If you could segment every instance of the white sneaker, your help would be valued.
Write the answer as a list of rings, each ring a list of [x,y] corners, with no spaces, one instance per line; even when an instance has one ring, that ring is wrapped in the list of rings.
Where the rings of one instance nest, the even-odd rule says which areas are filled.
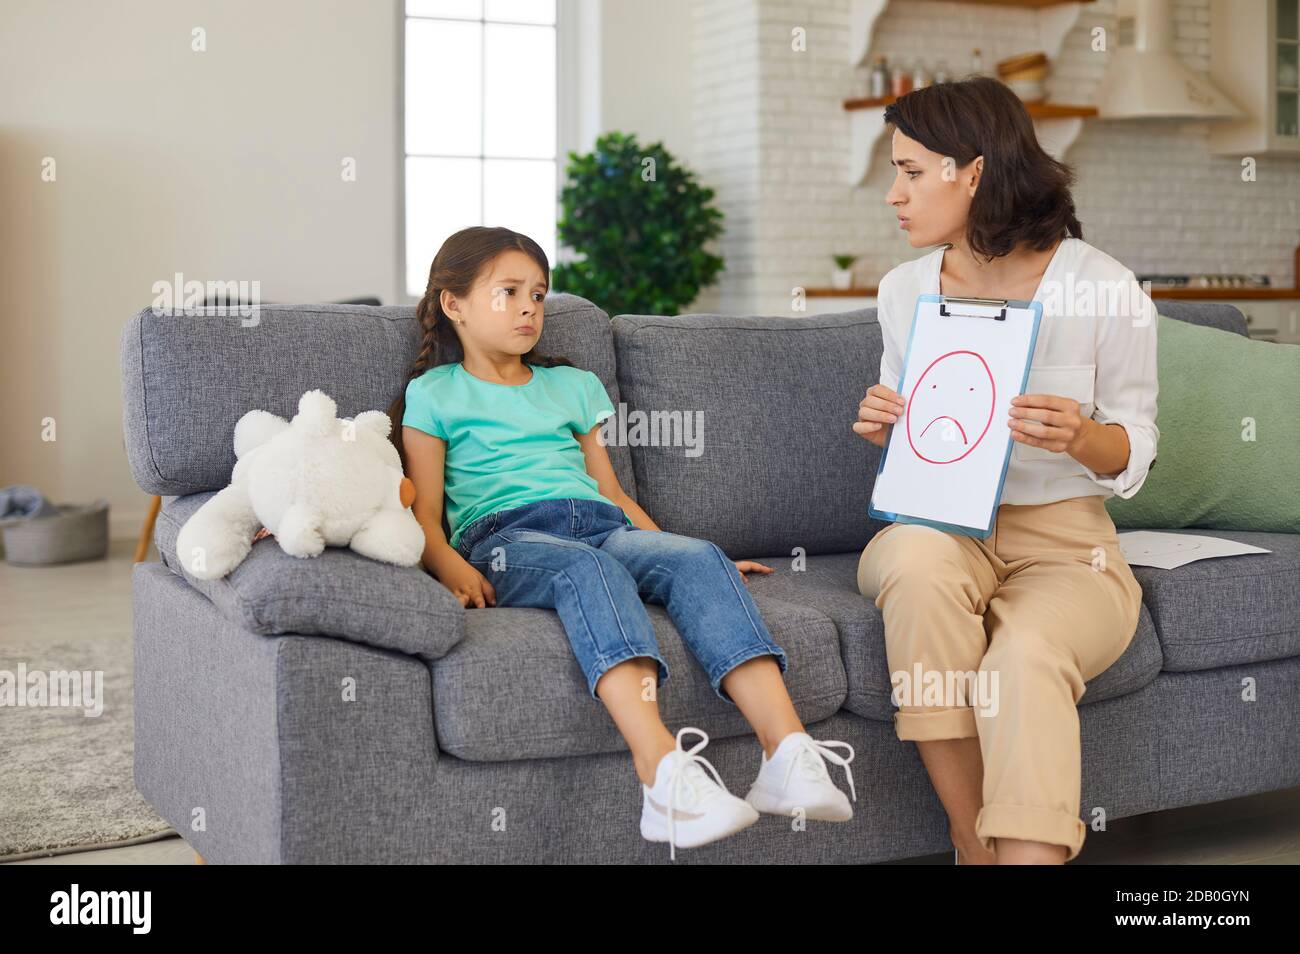
[[[849,764],[855,756],[851,744],[836,741],[818,742],[804,732],[792,733],[783,739],[770,760],[763,754],[758,776],[745,799],[761,812],[788,816],[797,809],[803,809],[806,818],[827,821],[849,821],[854,814],[849,800],[830,779],[824,758],[845,767],[850,790],[856,802],[855,786]],[[833,746],[842,746],[848,750],[847,758],[834,751]]]
[[[664,756],[657,766],[654,787],[642,785],[644,797],[640,831],[646,840],[670,843],[670,857],[675,860],[675,846],[693,847],[719,840],[755,823],[759,817],[758,812],[747,802],[733,795],[726,789],[713,766],[704,758],[695,754],[708,743],[708,735],[701,730],[687,727],[677,733],[677,748]],[[699,734],[703,739],[690,749],[682,750],[682,735],[688,732]],[[707,767],[713,779],[701,768],[700,763]]]

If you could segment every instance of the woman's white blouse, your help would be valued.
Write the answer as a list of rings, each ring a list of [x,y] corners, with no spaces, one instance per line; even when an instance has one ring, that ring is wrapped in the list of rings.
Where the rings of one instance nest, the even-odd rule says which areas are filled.
[[[1033,297],[1044,307],[1026,392],[1070,397],[1079,402],[1081,416],[1123,426],[1129,438],[1130,454],[1126,469],[1112,477],[1103,477],[1066,454],[1014,441],[1000,503],[1037,504],[1086,495],[1131,497],[1139,491],[1155,459],[1159,433],[1157,426],[1157,314],[1154,304],[1137,282],[1132,270],[1080,239],[1070,237],[1062,240]],[[881,279],[878,294],[878,318],[884,338],[879,381],[897,392],[898,381],[919,294],[940,294],[940,266],[945,249],[941,247],[924,256],[896,266]],[[1010,400],[997,422],[1009,419]]]

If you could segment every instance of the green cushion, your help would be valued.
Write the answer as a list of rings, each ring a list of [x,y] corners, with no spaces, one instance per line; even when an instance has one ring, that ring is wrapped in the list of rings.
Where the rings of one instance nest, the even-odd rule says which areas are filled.
[[[1113,496],[1105,502],[1117,528],[1148,529],[1193,527],[1257,531],[1300,532],[1300,346],[1252,340],[1241,335],[1162,316],[1158,317],[1158,356],[1157,463],[1136,495],[1128,500]]]

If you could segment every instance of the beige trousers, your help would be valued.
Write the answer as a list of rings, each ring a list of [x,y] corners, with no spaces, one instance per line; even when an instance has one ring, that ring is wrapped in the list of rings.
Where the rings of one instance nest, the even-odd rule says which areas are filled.
[[[893,523],[876,535],[864,550],[858,568],[858,589],[883,612],[889,670],[894,687],[895,729],[899,739],[916,741],[978,737],[983,759],[983,797],[975,831],[987,849],[998,836],[1067,846],[1067,861],[1078,856],[1087,830],[1081,819],[1081,742],[1077,706],[1087,681],[1107,669],[1125,650],[1135,634],[1142,592],[1119,548],[1116,530],[1100,496],[1091,495],[1034,505],[1000,505],[992,534],[983,540],[925,526]]]

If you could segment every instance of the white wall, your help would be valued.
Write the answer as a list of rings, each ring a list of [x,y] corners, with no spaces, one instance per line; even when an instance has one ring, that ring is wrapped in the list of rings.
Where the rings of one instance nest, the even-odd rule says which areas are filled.
[[[643,145],[659,140],[679,160],[690,163],[694,152],[694,127],[692,119],[693,37],[690,0],[656,0],[652,4],[628,0],[607,0],[599,5],[601,20],[601,131],[634,131]]]
[[[760,30],[757,0],[708,0],[692,5],[694,74],[693,95],[695,170],[702,185],[716,190],[714,204],[723,214],[723,233],[713,249],[723,260],[723,270],[714,286],[704,289],[686,312],[751,313],[758,294],[761,260],[757,246],[761,236],[760,173],[765,164],[760,136],[766,121],[760,106]]]
[[[140,0],[128,4],[78,0],[5,0],[0,9],[0,281],[3,293],[0,401],[0,485],[31,483],[60,503],[110,499],[114,535],[137,534],[148,500],[131,479],[123,448],[118,343],[123,323],[153,300],[152,284],[180,272],[194,280],[259,280],[265,301],[320,300],[376,294],[391,303],[396,289],[396,77],[392,69],[397,35],[396,4],[347,0],[228,0],[222,3]],[[206,29],[207,52],[191,51],[191,29]],[[356,158],[358,181],[342,182],[341,161]],[[42,418],[55,418],[57,441],[41,441]],[[43,157],[53,157],[58,180],[42,182]],[[229,440],[229,434],[195,434],[195,440]]]

